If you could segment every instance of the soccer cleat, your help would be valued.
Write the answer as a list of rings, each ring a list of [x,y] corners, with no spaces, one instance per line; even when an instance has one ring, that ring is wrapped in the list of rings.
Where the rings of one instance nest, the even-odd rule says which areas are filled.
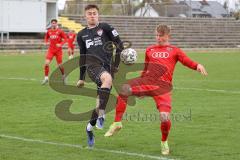
[[[109,128],[109,129],[105,134],[104,136],[107,137],[113,136],[115,134],[119,131],[120,131],[120,130],[122,127],[122,123],[120,122],[114,122]]]
[[[71,55],[67,58],[69,58],[69,60],[73,59],[73,55]]]
[[[49,78],[45,77],[41,84],[44,85],[48,83],[48,79]]]
[[[88,139],[88,147],[92,148],[94,145],[95,141],[93,131],[88,131],[86,127],[86,131]]]
[[[161,141],[161,151],[162,155],[169,155],[169,149],[168,142],[166,141]]]
[[[96,127],[98,129],[103,129],[104,125],[104,118],[103,117],[99,117],[97,120]]]

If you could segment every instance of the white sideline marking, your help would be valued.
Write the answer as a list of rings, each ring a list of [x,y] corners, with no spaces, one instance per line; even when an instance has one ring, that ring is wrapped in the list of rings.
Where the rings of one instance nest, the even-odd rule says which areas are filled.
[[[223,93],[236,94],[240,94],[240,91],[223,90],[219,89],[210,89],[196,88],[192,88],[178,87],[174,87],[174,89],[179,90],[190,90],[201,91],[214,92]],[[0,77],[0,80],[16,80],[31,81],[42,81],[34,78],[30,78],[14,77],[9,78],[7,77]],[[193,81],[195,80],[190,80]],[[196,81],[198,81],[197,79]]]
[[[174,89],[183,90],[188,90],[203,91],[214,92],[225,93],[236,94],[240,94],[240,91],[235,91],[223,90],[213,89],[209,89],[195,88],[188,88],[174,87]]]
[[[183,81],[188,82],[192,82],[190,81],[195,82],[206,82],[210,83],[208,82],[217,83],[239,83],[240,81],[240,80],[235,80],[237,79],[231,80],[213,80],[203,79],[205,80],[197,79],[176,79],[172,82],[182,82]]]
[[[185,79],[178,79],[173,81],[174,82],[182,81],[186,81],[201,82],[215,82],[228,83],[226,82],[233,83],[239,83],[240,81],[240,80],[201,80]],[[40,80],[35,78],[31,78],[17,77],[0,77],[0,79],[5,80],[16,80],[31,81],[42,81]]]
[[[33,78],[28,78],[14,77],[10,78],[4,77],[0,77],[1,80],[16,80],[29,81],[40,81],[40,80]]]
[[[36,143],[52,145],[66,147],[76,148],[83,149],[87,149],[80,145],[69,144],[65,143],[55,142],[46,141],[34,139],[25,138],[21,137],[11,136],[3,134],[0,134],[0,137],[3,138],[14,140],[18,140],[20,141]],[[128,152],[115,150],[101,149],[94,148],[92,149],[88,149],[91,150],[100,151],[110,153],[122,154],[123,155],[139,157],[151,159],[162,160],[173,160],[175,159],[170,159],[165,157],[161,157],[149,155],[136,153],[132,152]]]

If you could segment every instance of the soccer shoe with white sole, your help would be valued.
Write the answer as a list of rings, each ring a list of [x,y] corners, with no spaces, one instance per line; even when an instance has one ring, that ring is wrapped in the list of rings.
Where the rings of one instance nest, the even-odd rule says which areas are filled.
[[[86,131],[88,140],[88,147],[92,148],[94,145],[95,141],[93,131],[88,131],[86,127]]]
[[[161,141],[161,151],[162,155],[169,155],[170,150],[169,149],[168,142],[166,141]]]
[[[109,129],[105,134],[104,136],[107,137],[113,136],[115,134],[120,131],[122,127],[122,123],[120,122],[114,122],[109,128]]]
[[[96,128],[99,129],[103,129],[104,125],[104,120],[106,120],[102,117],[99,117],[97,120],[96,124]]]
[[[49,78],[45,77],[41,84],[43,85],[47,84],[49,80],[47,79]]]
[[[73,59],[73,55],[71,55],[67,58],[70,60]]]

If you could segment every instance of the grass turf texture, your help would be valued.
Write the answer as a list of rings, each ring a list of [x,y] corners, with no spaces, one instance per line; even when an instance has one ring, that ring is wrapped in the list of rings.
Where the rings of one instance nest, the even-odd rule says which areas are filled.
[[[239,113],[240,95],[240,76],[239,72],[240,56],[238,52],[219,51],[211,53],[197,53],[188,52],[188,55],[193,59],[205,65],[210,75],[204,78],[197,72],[187,69],[179,63],[176,67],[174,78],[173,104],[172,125],[171,132],[169,138],[169,143],[171,150],[171,155],[166,158],[194,160],[207,159],[215,160],[236,159],[240,157],[239,145],[240,121]],[[74,144],[86,147],[86,137],[85,130],[86,122],[66,122],[61,120],[56,117],[54,112],[55,106],[59,101],[70,98],[75,100],[71,109],[75,113],[90,110],[95,104],[95,99],[78,96],[60,94],[54,91],[48,86],[41,86],[40,83],[43,77],[43,70],[44,54],[27,54],[23,55],[11,54],[0,54],[0,61],[0,134],[60,143]],[[118,135],[110,138],[104,138],[103,136],[112,122],[114,117],[114,111],[107,114],[107,119],[104,131],[95,130],[96,140],[96,148],[100,149],[122,151],[162,157],[160,153],[160,143],[161,135],[159,127],[158,113],[151,97],[138,100],[136,106],[129,106],[127,110],[127,116],[124,117],[123,128]],[[99,159],[110,160],[131,159],[149,159],[149,157],[144,158],[123,154],[121,154],[63,146],[52,145],[5,138],[0,136],[0,160],[40,160],[45,159],[49,160],[82,159],[92,160]],[[78,68],[69,76],[68,81],[74,85],[78,78]],[[139,54],[139,62],[143,62],[144,57],[143,54]],[[10,78],[24,78],[29,79],[34,78],[34,80],[8,79]],[[51,66],[51,72],[55,67],[55,61]],[[157,118],[149,118],[151,114]]]

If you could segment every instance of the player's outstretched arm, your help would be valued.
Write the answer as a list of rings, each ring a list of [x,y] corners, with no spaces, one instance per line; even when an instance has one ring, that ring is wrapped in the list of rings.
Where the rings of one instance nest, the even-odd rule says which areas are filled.
[[[62,47],[67,41],[67,37],[64,31],[61,31],[61,34],[62,42],[55,45],[58,47]]]
[[[195,62],[188,57],[180,48],[178,51],[178,60],[184,65],[194,70],[196,70],[202,74],[202,75],[207,76],[208,74],[204,66],[203,65],[196,62]]]
[[[197,71],[201,73],[202,75],[207,76],[208,74],[205,68],[202,64],[198,64],[197,67]]]
[[[48,30],[44,37],[44,43],[47,47],[49,44],[49,35]]]

